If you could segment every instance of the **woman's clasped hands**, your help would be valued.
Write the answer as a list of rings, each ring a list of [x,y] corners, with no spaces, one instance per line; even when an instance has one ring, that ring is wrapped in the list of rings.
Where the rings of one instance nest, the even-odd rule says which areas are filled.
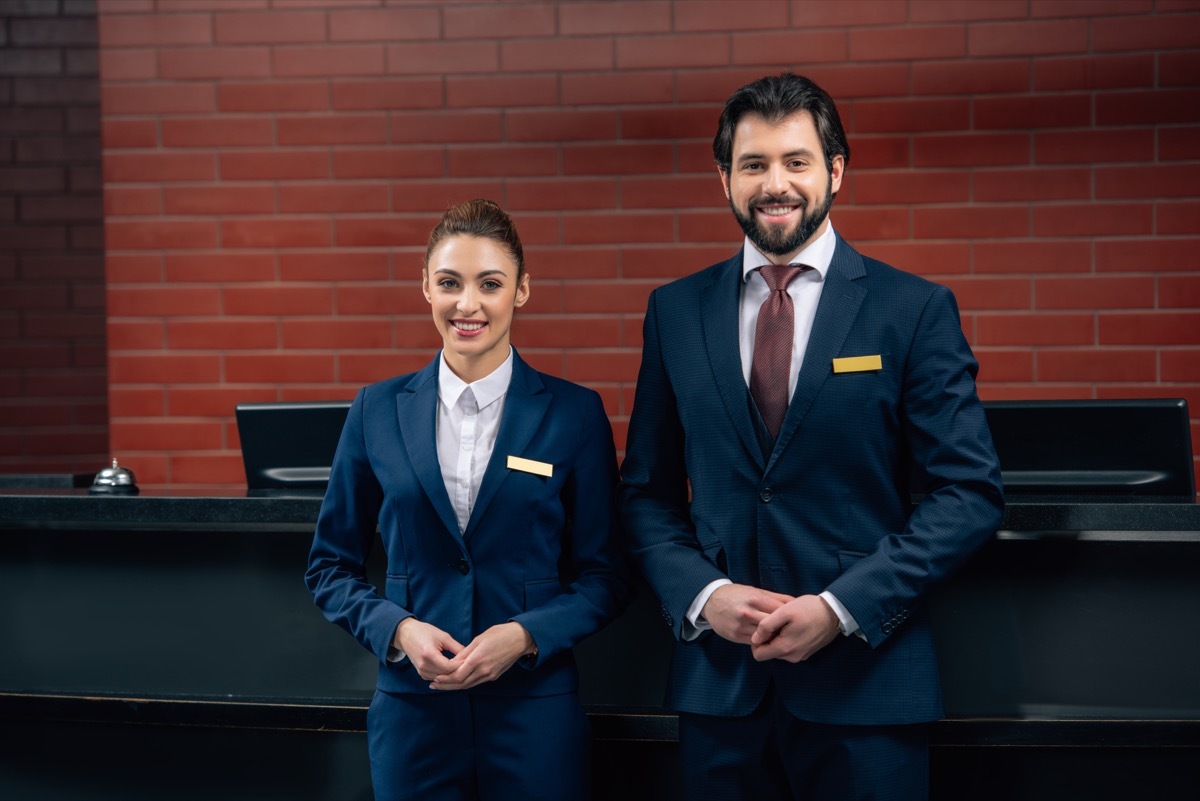
[[[534,641],[526,629],[518,623],[512,622],[495,625],[482,632],[464,647],[447,633],[434,626],[411,617],[401,621],[394,637],[394,645],[406,655],[421,678],[430,681],[429,688],[437,690],[464,690],[499,678],[521,657],[535,652]]]

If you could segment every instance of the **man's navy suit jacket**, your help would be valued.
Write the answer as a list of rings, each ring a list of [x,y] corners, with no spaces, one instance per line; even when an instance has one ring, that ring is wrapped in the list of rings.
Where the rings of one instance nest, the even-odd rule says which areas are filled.
[[[347,630],[379,659],[378,689],[398,693],[433,693],[408,661],[388,662],[387,658],[397,625],[409,615],[438,627],[464,645],[490,626],[514,620],[529,630],[538,648],[536,659],[524,659],[498,679],[468,691],[493,695],[542,696],[575,691],[578,680],[571,647],[606,624],[622,609],[629,585],[615,525],[612,491],[616,481],[615,451],[609,422],[596,392],[531,369],[514,351],[513,371],[496,440],[466,531],[460,531],[439,464],[436,442],[436,413],[440,356],[421,371],[365,387],[353,402],[337,449],[310,554],[306,582],[324,616]],[[388,559],[383,594],[367,580],[365,566],[377,527]],[[508,468],[509,455],[552,465],[550,477]]]
[[[675,710],[730,717],[751,713],[772,683],[791,714],[808,721],[836,724],[897,724],[937,720],[943,712],[930,625],[919,603],[929,588],[957,567],[999,528],[1003,507],[999,468],[974,381],[978,366],[964,338],[951,291],[858,254],[839,237],[792,399],[773,450],[765,454],[741,366],[738,339],[742,254],[653,291],[644,323],[644,347],[618,498],[632,553],[661,602],[662,615],[677,637],[667,699]],[[866,637],[839,637],[804,663],[754,662],[748,646],[731,643],[709,632],[688,643],[680,640],[686,610],[701,589],[720,577],[795,596],[828,590],[848,609]],[[879,355],[882,369],[833,373],[835,358]],[[909,491],[914,475],[923,498],[914,508]]]

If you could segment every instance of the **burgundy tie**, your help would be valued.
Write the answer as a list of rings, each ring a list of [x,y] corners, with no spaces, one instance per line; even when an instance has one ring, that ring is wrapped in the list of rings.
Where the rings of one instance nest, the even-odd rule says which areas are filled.
[[[777,436],[788,407],[788,388],[794,332],[794,305],[786,288],[796,276],[810,267],[798,264],[780,265],[771,264],[761,267],[759,271],[768,286],[769,294],[760,309],[757,321],[750,379],[750,391],[772,438]]]

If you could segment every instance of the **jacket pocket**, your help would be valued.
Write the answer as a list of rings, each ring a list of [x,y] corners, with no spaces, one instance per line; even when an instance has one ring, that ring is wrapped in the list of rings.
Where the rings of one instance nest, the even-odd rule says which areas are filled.
[[[702,551],[705,557],[720,570],[724,573],[728,574],[727,558],[723,545],[719,542],[714,542],[703,547]]]
[[[561,594],[561,586],[557,578],[528,581],[524,583],[524,594],[525,598],[524,607],[526,611],[534,609],[546,603]]]
[[[385,579],[385,594],[387,599],[401,607],[407,609],[409,605],[409,597],[407,576],[388,574]]]
[[[847,550],[838,550],[837,555],[839,567],[839,572],[844,572],[852,565],[868,555],[864,552]]]

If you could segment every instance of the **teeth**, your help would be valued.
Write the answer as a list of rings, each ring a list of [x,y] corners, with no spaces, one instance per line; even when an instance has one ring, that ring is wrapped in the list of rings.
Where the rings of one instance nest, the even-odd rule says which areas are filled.
[[[466,331],[475,331],[483,328],[483,323],[456,323],[455,325],[458,329]]]
[[[789,206],[779,206],[765,207],[759,207],[763,212],[772,215],[782,215],[791,211],[793,207]]]

